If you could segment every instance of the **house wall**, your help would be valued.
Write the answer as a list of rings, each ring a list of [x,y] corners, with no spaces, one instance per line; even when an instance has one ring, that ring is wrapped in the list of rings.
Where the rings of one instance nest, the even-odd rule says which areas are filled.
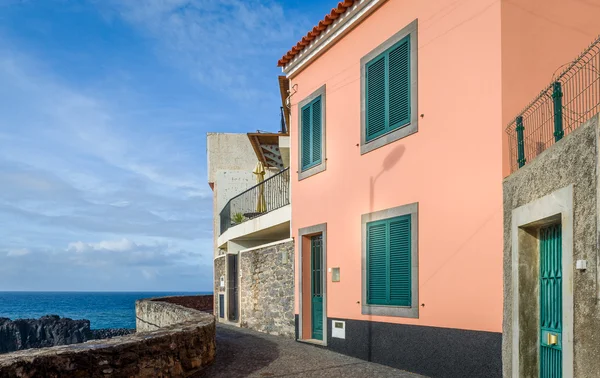
[[[330,330],[327,336],[328,348],[429,376],[492,377],[501,375],[502,285],[502,209],[501,174],[502,164],[500,2],[491,0],[438,1],[396,0],[387,2],[307,67],[291,78],[298,91],[292,98],[291,136],[293,148],[298,148],[298,103],[322,85],[326,85],[326,170],[301,181],[292,174],[292,229],[296,238],[300,228],[327,223],[327,267],[340,267],[341,282],[331,283],[331,273],[327,275],[327,313],[331,330],[331,320],[346,320],[345,339],[332,338]],[[361,248],[361,215],[418,202],[419,318],[361,314]],[[361,99],[360,90],[360,59],[416,19],[418,20],[418,132],[362,155],[360,149]],[[291,171],[299,170],[297,153],[291,153]],[[299,314],[299,295],[296,295],[296,313]]]
[[[570,357],[572,370],[563,373],[563,377],[600,377],[600,345],[596,339],[600,331],[600,308],[597,301],[598,295],[598,179],[594,172],[598,172],[598,136],[600,132],[598,115],[571,133],[504,180],[504,297],[503,368],[504,377],[534,376],[537,368],[538,345],[539,307],[527,303],[538,303],[534,296],[525,297],[524,290],[528,290],[527,281],[528,272],[524,271],[527,261],[523,251],[532,250],[534,255],[530,260],[539,261],[538,240],[535,232],[526,232],[529,228],[520,228],[513,218],[515,212],[547,196],[554,201],[560,201],[561,197],[558,193],[568,190],[571,207],[562,217],[563,235],[571,233],[573,239],[563,242],[563,256],[572,252],[572,266],[563,266],[563,304],[570,298],[573,309],[563,308],[563,365],[568,365],[565,359]],[[513,366],[513,335],[515,331],[521,339],[518,355],[520,370]],[[517,295],[521,298],[528,298],[519,302],[519,324],[513,316],[513,304]],[[576,270],[574,265],[577,260],[587,260],[588,270]],[[539,286],[535,272],[533,279],[529,279],[529,284]],[[520,259],[515,261],[514,246],[518,246]],[[515,293],[513,280],[519,281],[519,290]],[[512,276],[517,263],[519,277]],[[537,210],[527,208],[530,217]],[[517,227],[519,233],[518,240],[514,240]],[[570,225],[571,230],[565,230],[565,224]],[[528,345],[531,353],[524,353]],[[570,317],[572,324],[565,322]],[[540,210],[548,210],[547,205]]]
[[[500,3],[492,0],[465,0],[457,4],[440,0],[426,2],[413,0],[387,2],[320,57],[292,78],[292,85],[298,85],[298,91],[292,98],[291,136],[294,149],[298,146],[298,103],[325,83],[327,100],[326,123],[327,170],[301,181],[292,178],[292,224],[294,236],[300,228],[322,223],[328,224],[328,248],[327,267],[340,267],[342,280],[332,285],[330,275],[327,281],[327,311],[330,317],[337,318],[500,332],[502,321],[501,226],[502,222],[501,179],[501,128]],[[361,296],[361,215],[411,203],[419,203],[419,295],[422,306],[418,319],[361,315]],[[418,18],[418,111],[420,115],[417,133],[365,154],[360,153],[360,58]],[[292,172],[299,170],[297,154],[291,153]],[[296,312],[299,307],[297,295]]]
[[[225,254],[219,256],[214,259],[214,292],[214,314],[217,321],[221,321],[224,319],[219,317],[220,306],[219,308],[220,295],[223,295],[224,301],[224,314],[226,319],[227,313],[227,302],[226,287],[220,287],[220,279],[222,275],[225,279],[225,283],[227,282],[226,263],[227,263]]]
[[[599,34],[598,20],[600,16],[600,2],[596,1],[532,0],[501,0],[502,48],[502,123],[505,128],[524,107],[538,95],[541,90],[551,83],[553,74],[558,74],[565,69],[564,65],[574,60]],[[507,135],[502,132],[503,144],[503,178],[510,173]]]
[[[208,182],[213,190],[213,226],[214,256],[218,256],[217,242],[220,231],[220,212],[229,199],[242,192],[256,183],[256,177],[252,173],[257,161],[253,148],[246,134],[220,133],[207,133],[207,164]]]

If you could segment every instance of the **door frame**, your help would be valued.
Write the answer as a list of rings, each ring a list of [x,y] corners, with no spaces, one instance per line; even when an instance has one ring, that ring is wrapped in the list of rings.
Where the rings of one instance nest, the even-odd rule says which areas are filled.
[[[574,373],[573,352],[573,278],[574,274],[573,257],[573,185],[569,185],[546,196],[531,202],[512,211],[511,238],[512,254],[511,258],[512,314],[512,377],[517,378],[521,376],[521,370],[519,358],[520,348],[519,305],[520,301],[519,290],[519,276],[520,248],[524,248],[519,241],[519,236],[524,228],[541,226],[560,222],[562,231],[562,311],[563,332],[562,337],[562,355],[563,377],[572,377]],[[539,234],[538,237],[538,255],[539,260]]]
[[[298,341],[308,342],[317,344],[327,346],[328,331],[327,312],[327,227],[327,223],[323,223],[318,225],[302,228],[298,230],[298,257],[299,261],[298,265],[299,279],[298,291],[299,304]],[[323,305],[323,323],[323,340],[303,339],[303,301],[303,278],[305,274],[303,266],[303,253],[306,241],[310,242],[310,237],[318,234],[322,234],[322,259]],[[308,280],[311,277],[309,272]],[[311,302],[306,305],[311,306]],[[310,256],[308,258],[310,262]]]
[[[240,319],[240,300],[239,295],[240,291],[239,268],[239,253],[227,253],[227,301],[228,305],[227,312],[227,321],[234,323],[239,323]],[[232,311],[235,313],[232,320]],[[232,271],[234,267],[236,270]]]
[[[241,284],[241,280],[240,257],[239,252],[228,252],[221,256],[225,256],[225,269],[224,273],[225,279],[225,289],[223,293],[225,294],[225,318],[220,318],[220,322],[232,325],[241,325],[241,295],[240,297],[241,290],[240,286]],[[229,291],[230,287],[229,280],[229,257],[233,255],[237,255],[237,264],[238,262],[237,271],[237,277],[236,277],[238,286],[237,295],[237,303],[238,309],[237,320],[233,321],[229,320],[229,307],[230,295]]]

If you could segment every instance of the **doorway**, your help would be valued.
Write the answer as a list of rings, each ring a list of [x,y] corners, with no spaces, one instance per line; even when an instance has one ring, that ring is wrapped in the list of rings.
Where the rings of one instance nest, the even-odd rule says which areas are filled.
[[[238,318],[238,304],[239,300],[238,295],[238,254],[229,254],[227,263],[228,269],[228,285],[227,289],[228,303],[228,320],[233,322],[237,322]]]
[[[540,378],[562,378],[562,242],[561,223],[540,228],[539,232],[540,270],[539,276],[540,320],[540,343],[539,347],[540,353],[539,357],[540,363]]]
[[[311,338],[315,340],[323,340],[323,258],[323,239],[322,234],[311,236],[311,329]]]
[[[327,298],[327,223],[316,225],[298,229],[299,250],[298,252],[299,280],[296,293],[299,297],[298,340],[326,346],[328,337]]]

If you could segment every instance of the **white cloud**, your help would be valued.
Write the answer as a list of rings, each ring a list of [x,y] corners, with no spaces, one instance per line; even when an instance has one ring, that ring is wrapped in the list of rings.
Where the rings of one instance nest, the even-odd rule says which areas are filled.
[[[236,99],[250,101],[267,96],[272,98],[278,95],[274,79],[273,86],[266,90],[256,83],[264,83],[265,76],[274,78],[277,73],[276,61],[289,48],[290,41],[306,26],[301,17],[285,13],[283,7],[277,2],[269,0],[224,0],[220,1],[206,0],[134,0],[126,1],[116,0],[114,3],[121,17],[158,41],[157,55],[171,64],[186,70],[191,76],[212,89],[223,92]]]
[[[27,249],[14,249],[16,250],[12,250],[8,251],[7,256],[10,257],[19,257],[28,255],[31,252]]]
[[[86,243],[79,241],[68,244],[67,251],[73,251],[78,253],[82,253],[92,251],[102,251],[123,252],[130,251],[139,246],[130,240],[124,238],[120,240],[107,241],[103,241],[96,243]]]

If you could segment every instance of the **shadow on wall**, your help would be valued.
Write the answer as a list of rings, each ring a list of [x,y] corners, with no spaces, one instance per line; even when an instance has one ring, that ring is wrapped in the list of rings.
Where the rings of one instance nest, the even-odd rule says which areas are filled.
[[[369,212],[373,212],[374,203],[374,199],[375,185],[378,178],[386,172],[393,168],[399,161],[403,155],[405,151],[405,147],[403,145],[399,145],[392,150],[385,158],[382,164],[380,172],[376,175],[370,177],[370,201]]]
[[[256,337],[239,329],[234,330],[230,330],[223,326],[218,326],[216,338],[217,346],[217,351],[215,360],[213,364],[202,371],[199,377],[230,378],[239,378],[246,377],[259,370],[269,365],[278,358],[280,353],[276,344],[263,338]]]
[[[406,146],[402,145],[397,146],[384,158],[381,169],[377,175],[371,176],[370,181],[370,200],[369,211],[370,213],[374,212],[375,189],[375,185],[378,178],[386,172],[392,169],[399,161],[403,155],[405,151],[405,147]],[[372,347],[373,343],[372,336],[371,322],[369,322],[369,329],[368,336],[369,340],[368,351],[368,361],[372,361]]]

